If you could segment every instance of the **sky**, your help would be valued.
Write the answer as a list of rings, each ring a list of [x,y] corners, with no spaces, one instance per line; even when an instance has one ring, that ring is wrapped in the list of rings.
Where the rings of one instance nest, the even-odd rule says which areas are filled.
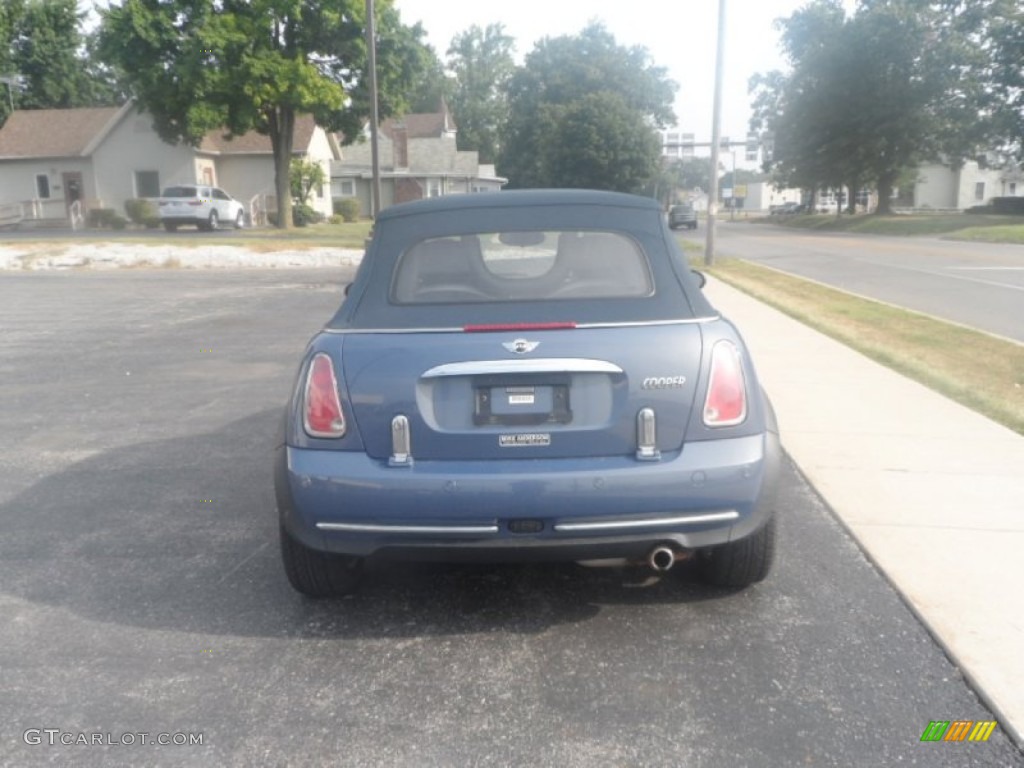
[[[679,129],[695,134],[695,141],[711,141],[717,32],[718,0],[518,0],[394,0],[404,23],[422,22],[428,40],[443,60],[452,37],[473,24],[503,23],[506,33],[515,38],[517,59],[519,63],[542,37],[577,34],[592,20],[602,21],[620,45],[646,47],[654,63],[667,68],[670,76],[679,86],[675,106]],[[722,135],[738,140],[746,136],[749,118],[748,77],[758,72],[787,68],[778,44],[779,34],[772,22],[804,6],[808,0],[726,0],[726,25],[722,111]],[[848,13],[853,11],[854,0],[844,0]]]

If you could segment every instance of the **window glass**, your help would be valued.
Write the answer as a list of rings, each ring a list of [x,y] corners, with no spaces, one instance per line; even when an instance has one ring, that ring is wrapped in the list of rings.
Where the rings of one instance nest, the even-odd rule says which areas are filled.
[[[36,196],[41,199],[46,199],[50,198],[50,192],[49,177],[45,174],[38,174],[36,177]]]
[[[198,196],[198,191],[196,187],[190,186],[173,186],[165,189],[161,197],[172,198],[193,198]]]
[[[152,198],[160,196],[159,177],[158,172],[154,171],[135,171],[135,183],[136,197],[143,198]]]
[[[418,243],[406,251],[398,262],[392,284],[392,300],[401,304],[486,302],[641,297],[651,295],[653,286],[646,256],[635,241],[619,233],[591,231],[513,231],[428,239]]]

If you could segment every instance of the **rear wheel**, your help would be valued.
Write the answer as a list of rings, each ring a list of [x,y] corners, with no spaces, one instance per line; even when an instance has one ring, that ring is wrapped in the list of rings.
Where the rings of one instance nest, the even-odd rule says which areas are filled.
[[[769,573],[773,564],[776,538],[776,523],[774,515],[767,524],[752,535],[740,540],[712,548],[702,553],[698,565],[698,573],[702,581],[719,586],[744,587],[764,579]]]
[[[358,584],[362,571],[362,559],[312,550],[290,536],[282,525],[280,532],[281,553],[286,574],[293,588],[299,592],[308,596],[318,598],[340,596],[353,592]]]
[[[217,230],[219,222],[219,218],[216,210],[212,210],[210,214],[207,224],[207,230],[212,231]]]

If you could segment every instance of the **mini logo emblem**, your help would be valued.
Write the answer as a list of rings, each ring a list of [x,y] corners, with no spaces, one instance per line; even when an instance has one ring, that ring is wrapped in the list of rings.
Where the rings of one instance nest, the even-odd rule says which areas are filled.
[[[536,349],[540,342],[532,341],[523,338],[519,338],[509,342],[502,343],[502,346],[509,351],[518,354],[523,354],[531,352]]]

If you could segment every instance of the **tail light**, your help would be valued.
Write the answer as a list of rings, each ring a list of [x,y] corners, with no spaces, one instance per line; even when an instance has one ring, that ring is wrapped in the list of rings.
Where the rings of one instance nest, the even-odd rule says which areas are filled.
[[[346,433],[346,425],[339,398],[337,382],[330,357],[322,352],[314,356],[308,371],[303,406],[303,421],[305,430],[311,437],[330,438],[340,438]]]
[[[737,425],[745,420],[747,409],[747,397],[742,365],[738,348],[730,341],[720,341],[713,347],[708,388],[703,411],[704,424],[710,427],[720,427]]]

